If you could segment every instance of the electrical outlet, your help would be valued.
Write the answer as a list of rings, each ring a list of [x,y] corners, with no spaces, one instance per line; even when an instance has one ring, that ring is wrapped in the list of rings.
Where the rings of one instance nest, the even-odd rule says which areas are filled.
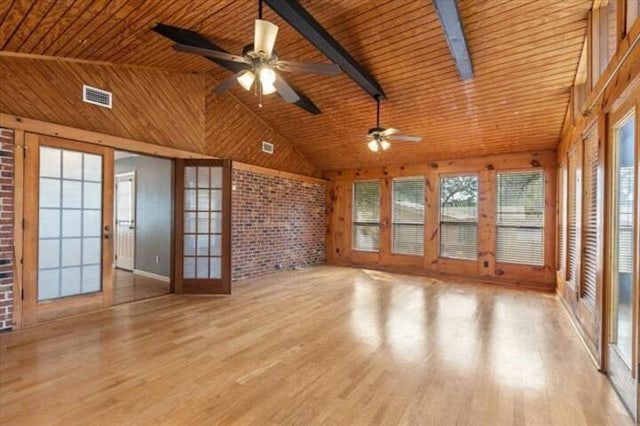
[[[159,256],[156,255],[155,258],[155,263],[158,264],[159,264]]]

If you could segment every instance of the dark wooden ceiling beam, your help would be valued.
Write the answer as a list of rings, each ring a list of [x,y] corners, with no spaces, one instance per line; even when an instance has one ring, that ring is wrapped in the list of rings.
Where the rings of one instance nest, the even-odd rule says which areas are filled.
[[[296,0],[264,0],[271,9],[308,40],[319,50],[335,63],[339,65],[342,70],[368,93],[374,98],[387,99],[381,86],[351,55],[338,41],[334,39],[324,27]]]
[[[432,0],[442,26],[444,34],[452,56],[456,64],[457,69],[460,75],[463,80],[468,80],[473,78],[473,67],[458,6],[458,0]]]

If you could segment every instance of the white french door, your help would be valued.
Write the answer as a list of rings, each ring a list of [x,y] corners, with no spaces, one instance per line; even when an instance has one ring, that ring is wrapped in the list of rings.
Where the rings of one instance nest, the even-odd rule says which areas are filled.
[[[116,257],[116,267],[122,269],[133,271],[135,267],[135,213],[136,197],[135,172],[116,175],[116,207],[115,211],[116,221],[115,225],[116,237],[115,245]]]

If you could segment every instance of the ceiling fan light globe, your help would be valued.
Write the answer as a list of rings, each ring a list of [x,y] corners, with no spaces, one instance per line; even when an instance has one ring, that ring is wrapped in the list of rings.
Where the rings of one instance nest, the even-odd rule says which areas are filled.
[[[277,90],[274,84],[265,84],[261,82],[262,94],[265,95],[269,95],[275,93]]]
[[[388,150],[390,147],[390,143],[388,141],[384,140],[380,141],[380,143],[382,150]]]
[[[370,141],[369,140],[368,146],[370,150],[374,152],[378,152],[379,148],[378,143],[375,139]]]
[[[250,91],[255,79],[255,75],[250,71],[247,70],[237,77],[238,82],[245,90]]]
[[[260,81],[263,86],[273,86],[276,80],[276,74],[274,70],[266,66],[261,68],[259,72],[260,77]]]

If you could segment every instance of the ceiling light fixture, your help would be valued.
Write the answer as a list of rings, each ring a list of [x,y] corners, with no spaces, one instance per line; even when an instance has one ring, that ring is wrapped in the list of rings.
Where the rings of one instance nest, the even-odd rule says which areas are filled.
[[[250,91],[252,86],[255,79],[255,75],[250,71],[246,70],[244,72],[240,73],[240,75],[236,77],[238,82],[246,91]]]
[[[298,103],[301,99],[300,95],[287,82],[278,71],[307,73],[332,76],[340,72],[339,66],[335,64],[293,62],[279,59],[274,47],[278,33],[278,26],[272,23],[262,19],[262,0],[258,0],[258,18],[254,23],[254,41],[243,48],[242,55],[234,55],[224,51],[177,43],[174,47],[177,51],[199,54],[218,62],[222,61],[229,64],[236,73],[220,82],[214,91],[220,94],[231,89],[234,85],[239,84],[247,91],[253,91],[259,99],[258,106],[262,107],[261,96],[277,93],[288,103]]]

